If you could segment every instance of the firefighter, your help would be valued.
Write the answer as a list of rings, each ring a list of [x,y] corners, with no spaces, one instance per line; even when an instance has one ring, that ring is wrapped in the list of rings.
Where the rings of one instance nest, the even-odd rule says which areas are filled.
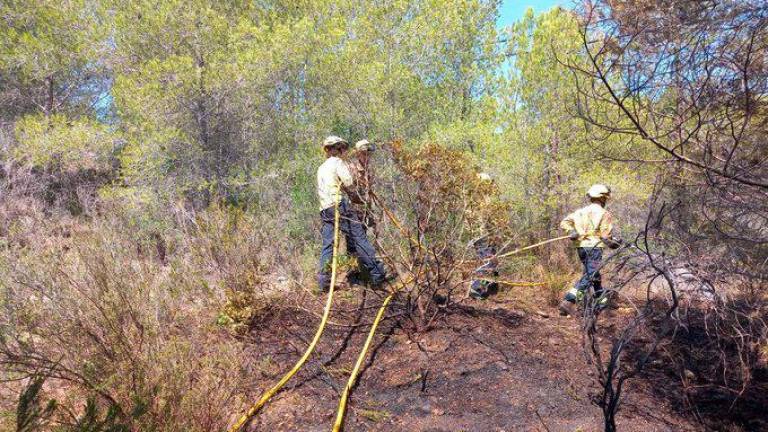
[[[363,223],[352,209],[347,196],[354,193],[354,178],[346,162],[341,158],[349,147],[348,141],[336,136],[329,136],[323,141],[322,146],[327,159],[320,166],[317,171],[317,192],[320,203],[321,228],[322,244],[319,262],[318,282],[321,289],[327,291],[330,286],[331,271],[329,267],[333,254],[335,209],[338,205],[339,217],[339,229],[346,237],[348,250],[357,258],[359,264],[370,276],[371,284],[376,288],[388,280],[383,264],[376,258],[374,249],[367,237]]]
[[[372,190],[374,180],[371,159],[373,154],[376,150],[376,145],[365,139],[355,142],[354,151],[348,165],[354,180],[354,191],[349,196],[352,206],[352,210],[355,214],[357,220],[361,221],[365,230],[371,228],[374,232],[374,237],[378,236],[375,230],[375,220],[372,208],[373,203]],[[371,280],[371,277],[362,265],[358,265],[358,269],[351,271],[347,274],[347,282],[351,285],[362,285],[366,281]]]
[[[474,236],[472,243],[476,256],[483,263],[474,270],[475,279],[470,283],[469,296],[475,299],[484,299],[498,291],[498,285],[495,281],[499,274],[497,270],[498,261],[495,257],[497,250],[496,238],[498,233],[494,232],[493,225],[488,213],[494,210],[488,205],[495,189],[493,178],[485,172],[477,174],[482,191],[487,194],[480,201],[482,208],[470,209],[466,217],[470,224],[470,231]]]
[[[607,298],[603,294],[600,270],[602,264],[603,250],[606,246],[613,249],[618,248],[621,241],[612,237],[613,227],[612,217],[606,206],[611,194],[610,188],[602,184],[595,184],[588,189],[587,196],[590,203],[565,217],[559,226],[567,231],[576,248],[578,256],[583,266],[583,274],[575,286],[568,291],[559,307],[561,315],[573,315],[576,303],[583,299],[585,292],[592,287],[597,303],[597,309],[601,309],[607,305]]]
[[[349,167],[354,179],[355,185],[355,193],[350,196],[354,208],[360,215],[360,220],[364,223],[365,227],[373,229],[375,226],[375,219],[372,210],[373,199],[372,198],[374,175],[371,160],[373,153],[377,150],[375,144],[364,139],[355,143],[355,148],[352,160],[349,163]]]

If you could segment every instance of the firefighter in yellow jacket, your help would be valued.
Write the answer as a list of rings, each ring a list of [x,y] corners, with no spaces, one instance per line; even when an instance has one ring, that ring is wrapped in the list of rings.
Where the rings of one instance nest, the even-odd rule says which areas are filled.
[[[601,184],[595,184],[588,190],[587,194],[590,204],[570,214],[563,219],[560,225],[562,229],[567,230],[576,247],[578,255],[583,265],[583,275],[572,289],[567,292],[559,308],[561,315],[570,315],[574,313],[575,304],[583,298],[585,292],[591,287],[597,300],[597,308],[603,308],[607,303],[607,299],[603,294],[600,271],[602,264],[603,250],[606,246],[613,249],[620,247],[620,240],[614,239],[613,234],[613,223],[611,214],[605,208],[612,191],[606,186]]]

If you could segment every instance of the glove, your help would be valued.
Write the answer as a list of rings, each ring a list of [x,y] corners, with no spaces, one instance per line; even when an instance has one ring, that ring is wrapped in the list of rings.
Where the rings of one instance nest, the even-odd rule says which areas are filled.
[[[376,225],[376,221],[373,215],[369,212],[365,212],[365,216],[363,217],[363,221],[365,225],[369,228],[374,228]]]
[[[611,249],[616,249],[620,247],[623,243],[623,239],[610,237],[608,238],[602,238],[603,243]]]
[[[570,240],[575,241],[579,239],[580,237],[579,233],[574,229],[569,232],[569,236]]]

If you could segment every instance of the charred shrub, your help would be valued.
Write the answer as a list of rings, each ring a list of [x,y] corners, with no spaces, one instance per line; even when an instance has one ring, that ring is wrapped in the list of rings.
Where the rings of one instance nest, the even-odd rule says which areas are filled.
[[[480,263],[475,254],[474,244],[480,240],[501,248],[503,239],[509,236],[509,207],[500,199],[494,183],[478,179],[478,168],[464,153],[433,144],[428,144],[412,149],[406,148],[402,143],[396,142],[389,149],[389,184],[384,177],[378,188],[384,194],[379,200],[390,223],[384,232],[382,240],[386,263],[399,271],[405,292],[403,306],[410,321],[421,331],[429,328],[444,308],[464,295],[467,283],[472,277],[472,272]]]

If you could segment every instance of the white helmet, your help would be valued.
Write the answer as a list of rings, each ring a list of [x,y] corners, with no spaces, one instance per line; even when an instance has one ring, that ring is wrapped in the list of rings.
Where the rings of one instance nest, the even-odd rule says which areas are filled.
[[[611,190],[608,186],[601,184],[594,184],[588,189],[587,196],[591,198],[609,198],[611,194]]]
[[[337,136],[329,136],[324,139],[324,140],[321,147],[326,148],[335,146],[339,144],[343,144],[348,145],[348,142],[342,138]]]
[[[477,178],[482,182],[493,182],[493,179],[491,175],[485,172],[481,172],[477,174]]]
[[[358,151],[362,151],[373,152],[377,149],[376,148],[375,144],[371,143],[366,138],[355,143],[355,149]]]

